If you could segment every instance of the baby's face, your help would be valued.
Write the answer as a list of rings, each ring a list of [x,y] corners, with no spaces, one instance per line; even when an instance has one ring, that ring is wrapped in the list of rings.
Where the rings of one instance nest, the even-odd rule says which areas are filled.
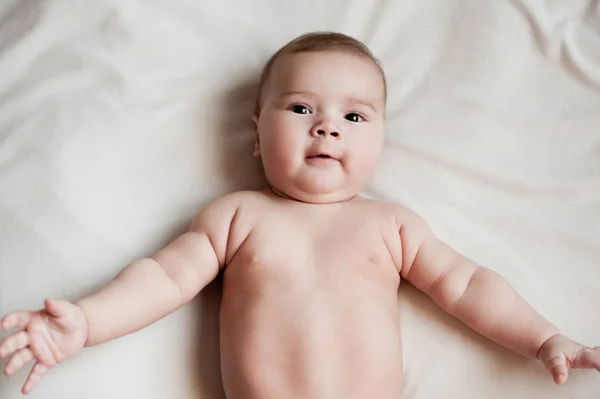
[[[384,124],[385,104],[383,79],[377,67],[368,59],[357,55],[338,52],[313,52],[287,55],[276,61],[264,91],[260,117],[253,117],[257,134],[255,156],[261,156],[267,179],[273,188],[291,197],[305,202],[322,203],[341,201],[352,197],[361,191],[375,170],[384,139]]]

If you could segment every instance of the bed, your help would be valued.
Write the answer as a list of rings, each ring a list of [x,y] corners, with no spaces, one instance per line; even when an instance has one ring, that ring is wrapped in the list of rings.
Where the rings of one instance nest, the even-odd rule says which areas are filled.
[[[38,309],[47,296],[74,300],[105,283],[130,261],[153,252],[185,229],[198,208],[225,192],[264,185],[259,163],[253,158],[251,114],[260,70],[271,53],[298,34],[315,30],[341,31],[363,40],[381,60],[389,83],[386,140],[379,168],[365,192],[366,196],[401,203],[424,216],[438,236],[469,257],[503,275],[535,307],[566,334],[588,345],[600,345],[600,5],[597,1],[501,0],[318,1],[96,0],[92,2],[61,0],[3,0],[0,4],[0,315],[18,309]],[[218,316],[220,289],[218,280],[182,309],[140,332],[85,351],[51,371],[31,397],[47,399],[224,398],[220,380],[218,345]],[[401,399],[591,399],[600,397],[600,373],[575,371],[565,386],[556,386],[539,362],[523,359],[476,335],[440,310],[431,301],[406,283],[399,289],[400,319],[404,341],[405,382]],[[0,374],[0,399],[17,399],[28,369],[9,379]]]

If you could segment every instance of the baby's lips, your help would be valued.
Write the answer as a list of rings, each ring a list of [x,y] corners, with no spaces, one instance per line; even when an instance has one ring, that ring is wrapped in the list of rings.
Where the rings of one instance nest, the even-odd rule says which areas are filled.
[[[326,151],[322,150],[324,151],[313,151],[309,153],[306,157],[307,158],[313,158],[317,157],[328,158],[334,159],[339,161],[340,157],[335,154],[334,152]]]

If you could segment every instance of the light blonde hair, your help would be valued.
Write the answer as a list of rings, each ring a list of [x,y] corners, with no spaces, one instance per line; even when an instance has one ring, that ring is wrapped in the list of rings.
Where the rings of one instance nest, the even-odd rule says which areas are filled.
[[[335,32],[311,32],[300,36],[286,44],[275,53],[268,61],[263,69],[260,80],[259,90],[255,101],[254,114],[259,116],[261,109],[261,104],[264,88],[272,72],[273,66],[278,59],[290,54],[307,52],[336,51],[350,53],[367,58],[377,67],[381,74],[384,85],[384,99],[387,99],[387,85],[385,75],[379,60],[375,57],[366,45],[358,40],[344,34]]]

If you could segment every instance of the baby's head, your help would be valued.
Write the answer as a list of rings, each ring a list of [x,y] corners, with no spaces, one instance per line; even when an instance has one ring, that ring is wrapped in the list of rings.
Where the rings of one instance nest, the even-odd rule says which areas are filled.
[[[384,139],[384,123],[386,99],[386,85],[384,73],[378,62],[364,44],[348,36],[337,33],[308,33],[290,42],[273,55],[263,70],[253,119],[256,135],[254,155],[261,157],[267,180],[275,191],[301,201],[315,203],[328,203],[346,200],[355,196],[362,190],[375,170]]]

